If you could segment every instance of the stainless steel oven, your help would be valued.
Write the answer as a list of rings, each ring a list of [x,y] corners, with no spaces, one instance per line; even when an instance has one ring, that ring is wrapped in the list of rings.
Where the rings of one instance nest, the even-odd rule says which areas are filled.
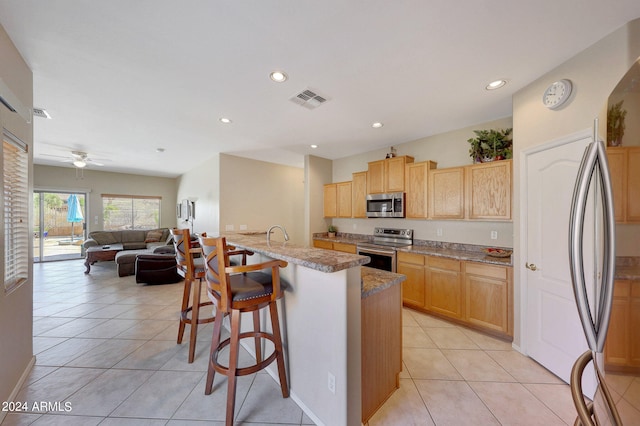
[[[402,247],[406,247],[413,244],[413,230],[409,229],[375,228],[372,242],[358,243],[357,248],[358,254],[371,257],[371,262],[365,266],[392,272],[396,272],[396,248]]]

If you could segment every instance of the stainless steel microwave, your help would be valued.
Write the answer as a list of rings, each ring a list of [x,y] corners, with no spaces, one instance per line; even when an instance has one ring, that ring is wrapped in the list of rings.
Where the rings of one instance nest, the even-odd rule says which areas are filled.
[[[372,194],[366,196],[366,205],[367,217],[405,217],[405,194],[402,192],[398,192],[394,193]]]

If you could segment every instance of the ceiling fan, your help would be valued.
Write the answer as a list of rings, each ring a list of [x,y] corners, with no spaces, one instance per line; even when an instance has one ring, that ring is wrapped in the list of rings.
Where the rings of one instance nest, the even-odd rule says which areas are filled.
[[[86,152],[78,151],[71,151],[72,161],[73,165],[79,168],[84,168],[90,163],[97,166],[103,166],[104,164],[98,162],[89,157]]]
[[[84,168],[89,164],[97,166],[103,166],[104,164],[90,157],[86,152],[82,151],[72,150],[70,152],[70,156],[64,156],[48,154],[42,154],[43,156],[60,158],[60,162],[71,163],[77,168]]]

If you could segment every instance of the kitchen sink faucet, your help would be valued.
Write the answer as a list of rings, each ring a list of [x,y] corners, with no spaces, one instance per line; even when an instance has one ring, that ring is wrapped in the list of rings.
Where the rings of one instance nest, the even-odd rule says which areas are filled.
[[[284,237],[285,241],[289,241],[289,237],[286,230],[283,226],[279,225],[274,225],[270,227],[267,232],[267,243],[270,243],[270,237],[271,233],[274,228],[279,228],[282,230]]]

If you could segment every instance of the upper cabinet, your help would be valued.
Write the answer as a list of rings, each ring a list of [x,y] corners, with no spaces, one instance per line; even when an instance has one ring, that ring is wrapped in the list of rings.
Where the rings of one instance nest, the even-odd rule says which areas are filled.
[[[367,184],[367,171],[353,173],[352,186],[352,212],[354,218],[366,218],[366,206]]]
[[[615,221],[619,223],[640,223],[640,188],[640,147],[632,147],[611,147],[607,148],[607,153],[611,177],[614,200]]]
[[[468,219],[478,219],[507,220],[511,219],[511,199],[512,187],[511,183],[512,167],[512,160],[498,161],[470,166],[466,171],[467,187],[467,197]]]
[[[465,167],[454,167],[451,168],[431,170],[429,174],[428,191],[429,189],[429,203],[430,217],[433,219],[463,219],[465,215],[464,203]]]
[[[352,181],[343,182],[324,185],[324,217],[352,217]]]
[[[413,163],[414,158],[409,156],[400,156],[368,163],[367,191],[369,194],[395,192],[405,192],[405,165],[409,163]]]
[[[436,168],[437,163],[430,161],[423,161],[425,162],[410,163],[406,165],[405,173],[406,195],[406,218],[427,218],[429,213],[428,208],[428,177],[429,171]]]

